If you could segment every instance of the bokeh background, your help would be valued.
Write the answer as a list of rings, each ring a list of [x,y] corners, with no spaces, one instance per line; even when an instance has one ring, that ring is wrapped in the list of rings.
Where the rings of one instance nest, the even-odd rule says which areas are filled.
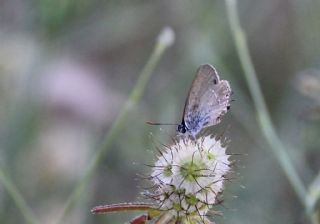
[[[256,120],[256,116],[230,32],[224,1],[185,1],[181,0],[167,1],[33,0],[1,0],[0,5],[0,151],[0,165],[6,175],[11,179],[41,223],[53,224],[58,220],[68,197],[81,178],[88,163],[121,109],[137,78],[151,53],[160,30],[165,26],[171,26],[176,33],[175,43],[164,55],[154,71],[141,100],[130,112],[126,122],[99,165],[89,185],[85,188],[82,200],[69,211],[63,223],[123,223],[136,215],[131,213],[94,216],[89,209],[96,205],[141,200],[139,194],[144,184],[136,174],[148,175],[149,168],[142,164],[151,164],[155,157],[155,150],[152,145],[153,140],[170,143],[170,135],[174,134],[174,127],[158,127],[145,125],[145,121],[180,122],[186,95],[196,69],[200,64],[211,63],[218,69],[222,78],[230,81],[234,94],[231,110],[225,117],[222,123],[212,129],[212,133],[223,134],[230,139],[229,152],[241,155],[232,157],[236,162],[235,177],[227,186],[224,205],[216,208],[224,214],[215,218],[216,223],[258,223],[262,224],[279,223],[308,223],[302,206],[262,135]],[[320,162],[320,108],[320,2],[316,0],[299,1],[295,0],[240,0],[238,6],[242,25],[247,34],[250,50],[260,83],[279,136],[286,146],[291,160],[307,187],[319,172]],[[26,223],[25,218],[0,182],[0,223]]]

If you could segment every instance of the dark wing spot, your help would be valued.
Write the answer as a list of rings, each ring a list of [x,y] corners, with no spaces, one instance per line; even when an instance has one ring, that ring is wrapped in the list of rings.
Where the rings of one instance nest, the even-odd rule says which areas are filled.
[[[215,79],[213,80],[214,84],[217,84],[217,80]]]
[[[198,104],[194,104],[192,107],[193,112],[194,111],[198,109],[197,108],[200,106]]]
[[[230,110],[230,105],[228,105],[227,108],[227,110]]]

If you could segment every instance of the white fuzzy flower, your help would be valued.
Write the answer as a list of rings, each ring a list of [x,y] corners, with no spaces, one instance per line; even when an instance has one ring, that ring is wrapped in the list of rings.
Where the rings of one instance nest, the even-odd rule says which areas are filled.
[[[180,139],[172,145],[167,147],[161,152],[159,157],[155,164],[151,176],[154,183],[158,188],[156,193],[161,209],[171,211],[175,216],[186,217],[193,215],[204,216],[211,206],[218,203],[217,195],[223,190],[223,183],[226,175],[230,169],[229,155],[226,154],[226,148],[222,145],[221,141],[208,136],[194,140],[187,138]]]

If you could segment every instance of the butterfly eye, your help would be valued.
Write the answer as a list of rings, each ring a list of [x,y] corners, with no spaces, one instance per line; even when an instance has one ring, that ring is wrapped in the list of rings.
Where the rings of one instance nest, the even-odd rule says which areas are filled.
[[[230,106],[227,106],[227,110],[231,109],[230,108]]]

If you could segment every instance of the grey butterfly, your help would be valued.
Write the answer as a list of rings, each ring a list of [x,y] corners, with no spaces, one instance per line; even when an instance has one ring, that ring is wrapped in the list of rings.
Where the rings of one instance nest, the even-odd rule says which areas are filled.
[[[230,108],[230,96],[232,91],[230,87],[229,82],[225,80],[221,80],[216,70],[212,65],[208,64],[204,64],[199,67],[197,71],[188,94],[185,104],[182,121],[180,125],[178,125],[177,131],[180,133],[186,133],[195,136],[200,132],[203,128],[215,125],[221,122],[222,116],[227,113]]]

